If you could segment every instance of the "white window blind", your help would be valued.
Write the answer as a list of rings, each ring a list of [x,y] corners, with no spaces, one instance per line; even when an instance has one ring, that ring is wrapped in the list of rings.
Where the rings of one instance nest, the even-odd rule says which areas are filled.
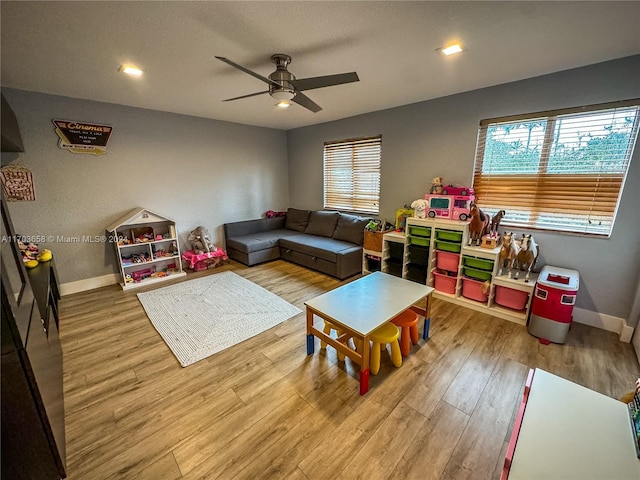
[[[474,173],[474,186],[477,203],[490,214],[502,208],[507,212],[501,223],[506,226],[599,235],[610,235],[638,132],[640,99],[611,104],[484,121],[480,124]]]
[[[379,214],[381,151],[381,136],[330,142],[324,142],[324,208],[347,211],[375,214]]]

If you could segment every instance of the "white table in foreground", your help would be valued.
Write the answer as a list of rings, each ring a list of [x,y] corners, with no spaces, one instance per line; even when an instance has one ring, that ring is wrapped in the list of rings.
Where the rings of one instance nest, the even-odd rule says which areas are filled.
[[[529,381],[531,390],[525,389],[525,397],[521,406],[523,416],[517,419],[507,453],[507,461],[501,478],[510,480],[551,479],[574,480],[640,480],[640,461],[637,457],[627,405],[621,402],[537,368]]]
[[[368,391],[369,369],[369,356],[370,352],[369,337],[373,331],[410,307],[425,318],[423,338],[427,339],[430,321],[429,315],[430,307],[429,297],[433,288],[384,273],[375,272],[305,302],[307,323],[307,355],[314,354],[314,336],[326,342],[360,365],[360,393],[364,395]],[[339,327],[344,333],[336,340],[314,326],[313,321],[314,315],[326,320]],[[362,354],[348,347],[347,340],[352,337],[361,340],[364,346]],[[424,310],[412,305],[422,300],[427,300]]]

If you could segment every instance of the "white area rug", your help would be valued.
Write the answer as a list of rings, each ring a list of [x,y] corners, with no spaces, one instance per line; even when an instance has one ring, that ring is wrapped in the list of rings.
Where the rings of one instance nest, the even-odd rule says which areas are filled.
[[[232,272],[224,272],[146,292],[137,294],[151,322],[184,367],[241,342],[258,334],[298,314],[301,310],[265,289]]]

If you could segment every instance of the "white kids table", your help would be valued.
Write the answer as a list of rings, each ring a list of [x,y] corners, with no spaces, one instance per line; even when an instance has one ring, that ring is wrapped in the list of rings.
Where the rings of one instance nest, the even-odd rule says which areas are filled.
[[[369,336],[373,331],[404,311],[410,308],[425,317],[423,338],[428,338],[430,319],[429,297],[433,288],[381,272],[375,272],[310,300],[306,302],[307,344],[307,355],[314,354],[314,336],[319,338],[360,365],[360,394],[364,395],[368,390],[370,351]],[[314,316],[327,320],[345,333],[335,339],[324,333],[321,328],[314,327]],[[364,346],[362,353],[348,347],[348,338],[360,340]],[[424,310],[412,305],[423,299],[427,300]]]
[[[640,461],[637,457],[627,405],[621,402],[542,370],[537,369],[530,374],[522,404],[512,435],[502,476],[502,480],[534,480],[550,479],[573,480],[640,480]]]

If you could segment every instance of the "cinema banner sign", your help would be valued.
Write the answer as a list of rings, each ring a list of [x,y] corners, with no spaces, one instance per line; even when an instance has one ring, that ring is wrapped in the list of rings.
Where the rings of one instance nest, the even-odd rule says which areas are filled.
[[[76,121],[60,120],[54,119],[55,131],[59,138],[59,147],[74,153],[101,155],[106,153],[106,146],[112,130],[111,126]]]

